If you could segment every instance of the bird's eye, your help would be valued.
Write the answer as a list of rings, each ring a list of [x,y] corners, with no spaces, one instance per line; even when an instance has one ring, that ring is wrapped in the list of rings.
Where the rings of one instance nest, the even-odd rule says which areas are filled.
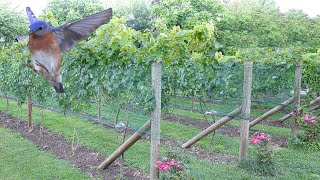
[[[39,30],[42,30],[44,28],[41,26],[40,25]]]

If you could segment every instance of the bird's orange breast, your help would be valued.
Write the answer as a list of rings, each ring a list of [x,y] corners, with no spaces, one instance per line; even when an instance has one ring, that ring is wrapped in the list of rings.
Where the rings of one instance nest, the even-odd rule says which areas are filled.
[[[36,51],[47,51],[51,53],[55,53],[60,54],[60,49],[56,42],[56,40],[52,32],[49,32],[41,36],[38,36],[34,34],[32,34],[29,36],[28,47],[31,53],[33,53]]]
[[[59,73],[59,71],[61,64],[61,53],[60,49],[52,32],[48,32],[48,33],[41,36],[38,36],[34,34],[29,35],[28,47],[32,57],[34,58],[37,55],[41,54],[41,56],[36,59],[37,61],[42,62],[44,66],[47,66],[57,71],[56,73]],[[48,56],[46,57],[42,56],[43,54],[47,54]],[[52,62],[53,59],[56,62]]]

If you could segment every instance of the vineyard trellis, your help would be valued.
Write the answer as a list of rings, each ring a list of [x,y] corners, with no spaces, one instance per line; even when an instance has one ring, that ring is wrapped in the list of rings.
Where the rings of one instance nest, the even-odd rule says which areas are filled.
[[[69,53],[64,55],[63,72],[65,79],[65,88],[68,94],[60,95],[53,93],[48,84],[32,73],[23,64],[30,58],[24,47],[25,43],[17,43],[9,48],[2,48],[0,59],[0,70],[1,78],[0,91],[3,97],[7,98],[7,109],[10,105],[7,97],[14,97],[22,104],[28,96],[28,105],[30,105],[30,121],[32,108],[31,98],[38,103],[45,103],[48,97],[57,100],[60,107],[67,113],[67,109],[77,111],[87,108],[93,102],[98,104],[98,122],[103,121],[102,106],[112,99],[120,108],[132,106],[146,113],[158,111],[156,118],[160,124],[161,105],[164,109],[170,103],[170,97],[178,95],[208,100],[222,97],[223,103],[227,99],[232,99],[237,102],[237,98],[241,99],[247,97],[241,89],[244,69],[243,65],[250,60],[254,63],[253,68],[252,101],[263,103],[275,103],[268,100],[262,101],[257,101],[259,94],[270,93],[274,95],[290,92],[293,88],[295,65],[296,61],[303,61],[302,70],[303,74],[302,79],[303,85],[309,88],[310,92],[319,92],[319,53],[306,53],[298,49],[292,48],[276,49],[272,48],[250,49],[241,49],[233,56],[224,56],[214,49],[214,34],[213,25],[209,23],[200,24],[191,30],[182,30],[177,27],[159,33],[156,37],[149,33],[138,32],[124,25],[121,19],[114,18],[109,24],[99,30],[96,36],[83,43]],[[199,137],[200,139],[209,134],[236,117],[246,123],[244,126],[252,126],[293,102],[291,97],[288,102],[280,103],[275,109],[262,117],[257,121],[248,123],[249,114],[238,116],[244,105],[227,114],[220,114],[222,118],[206,129]],[[153,121],[143,122],[135,133],[98,167],[103,170],[128,149],[131,145],[142,137],[152,126]],[[160,125],[156,124],[156,131],[151,130],[151,140],[157,140],[153,144],[154,149],[152,154],[150,167],[153,171],[152,177],[157,177],[154,163],[159,157]],[[161,95],[159,89],[155,91],[152,87],[152,77],[150,73],[154,62],[162,65],[162,82]],[[197,141],[185,142],[181,147],[188,148]],[[245,132],[243,143],[248,143],[248,127]],[[300,89],[295,88],[295,97],[300,98]],[[295,110],[301,107],[296,98]],[[28,128],[32,129],[31,120]],[[246,153],[246,147],[241,153]],[[309,69],[315,71],[310,74]],[[245,155],[240,155],[243,160]]]

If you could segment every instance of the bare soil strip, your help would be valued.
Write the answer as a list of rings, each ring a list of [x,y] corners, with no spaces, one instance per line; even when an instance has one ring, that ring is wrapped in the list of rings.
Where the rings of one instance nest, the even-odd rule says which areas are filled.
[[[171,122],[180,123],[187,126],[191,126],[197,128],[201,130],[203,130],[210,126],[211,124],[206,122],[202,122],[196,121],[192,119],[184,117],[179,117],[172,115],[167,115],[163,118],[166,120]],[[231,137],[240,137],[240,128],[238,128],[225,125],[221,127],[216,131],[224,135]],[[273,135],[272,135],[271,139],[272,143],[280,147],[282,147],[286,146],[287,139],[284,137]],[[270,122],[268,123],[274,123],[272,122],[268,121]]]

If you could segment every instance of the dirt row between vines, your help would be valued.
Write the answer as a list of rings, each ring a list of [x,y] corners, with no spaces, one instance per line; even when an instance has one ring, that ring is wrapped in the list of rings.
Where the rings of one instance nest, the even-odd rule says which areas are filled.
[[[92,179],[97,179],[102,178],[106,180],[110,180],[117,179],[118,177],[120,167],[118,163],[114,163],[107,169],[103,171],[96,168],[106,159],[106,157],[97,152],[89,150],[85,147],[79,146],[73,147],[73,145],[67,141],[66,141],[64,137],[51,132],[40,126],[34,126],[34,130],[29,134],[27,127],[27,122],[21,120],[10,116],[0,111],[0,117],[3,118],[0,122],[0,126],[8,128],[21,134],[25,138],[29,140],[35,144],[41,150],[52,153],[60,159],[67,160],[81,171],[83,172]],[[142,171],[138,169],[125,167],[125,173],[124,175],[126,179],[149,179]]]
[[[203,122],[195,120],[190,118],[184,117],[178,117],[172,114],[168,114],[162,118],[168,121],[182,124],[188,126],[194,127],[198,129],[203,130],[213,124],[213,122],[207,123],[209,122]],[[226,125],[224,125],[217,129],[216,132],[217,132],[230,137],[240,137],[240,128],[235,127]],[[285,147],[287,142],[287,138],[281,136],[273,135],[271,137],[271,142],[277,146],[281,147]],[[268,121],[264,124],[277,124],[274,122]],[[250,130],[250,137],[253,133],[252,130],[251,132]]]

